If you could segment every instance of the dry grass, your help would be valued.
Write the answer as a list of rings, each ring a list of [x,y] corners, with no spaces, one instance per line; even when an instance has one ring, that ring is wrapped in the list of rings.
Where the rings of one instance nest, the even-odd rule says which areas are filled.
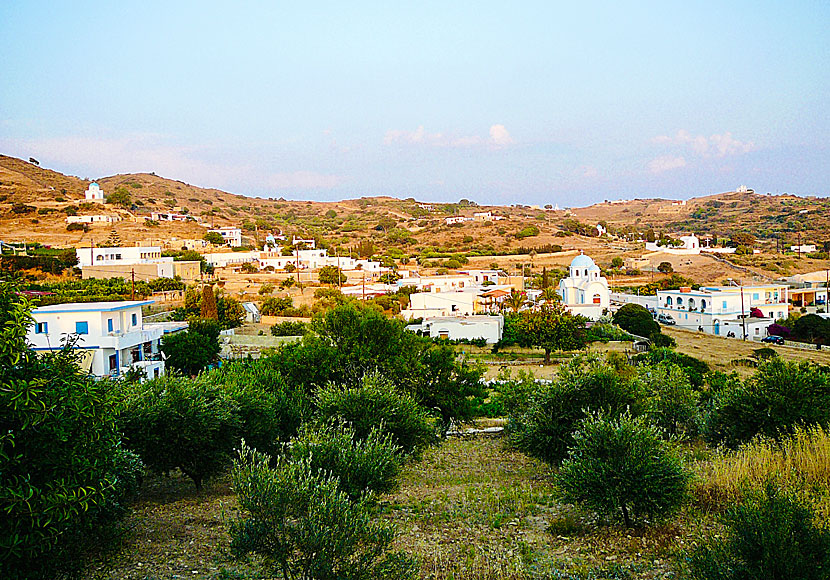
[[[748,341],[744,341],[670,327],[663,326],[662,331],[677,341],[677,350],[706,362],[714,370],[729,372],[734,370],[743,375],[748,376],[754,373],[754,369],[746,367],[736,367],[731,364],[733,360],[751,358],[754,350],[764,347],[772,347],[783,360],[792,361],[809,361],[820,364],[830,365],[830,350],[819,351],[771,345]]]
[[[698,464],[698,481],[695,485],[694,495],[702,506],[718,509],[738,501],[746,489],[757,489],[770,479],[777,481],[782,486],[802,492],[810,502],[815,504],[824,520],[830,523],[830,433],[818,426],[797,429],[793,435],[779,442],[761,439],[757,439],[734,452],[723,452],[709,461]]]
[[[544,578],[666,578],[675,572],[674,554],[692,540],[709,519],[683,513],[674,522],[641,530],[629,530],[600,524],[594,515],[555,501],[548,467],[506,447],[501,436],[475,435],[450,439],[427,451],[421,461],[405,468],[399,490],[381,499],[377,515],[396,525],[399,533],[395,546],[417,556],[421,566],[421,578],[465,580]],[[121,551],[107,562],[94,565],[86,577],[103,580],[126,579],[130,580],[188,578],[199,580],[219,580],[263,578],[255,562],[240,562],[230,559],[226,517],[234,515],[237,504],[226,480],[220,480],[197,495],[188,481],[177,479],[149,478],[127,526],[131,529]]]

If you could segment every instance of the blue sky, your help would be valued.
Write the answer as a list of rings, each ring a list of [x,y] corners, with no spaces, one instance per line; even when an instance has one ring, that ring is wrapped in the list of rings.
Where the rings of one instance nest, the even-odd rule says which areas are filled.
[[[482,203],[585,205],[605,199],[644,197],[684,198],[730,190],[743,184],[764,192],[829,196],[830,2],[770,2],[602,2],[258,2],[118,1],[0,2],[0,152],[26,158],[34,155],[43,166],[88,178],[142,170],[200,185],[251,195],[327,200],[374,194],[442,201],[470,198]]]

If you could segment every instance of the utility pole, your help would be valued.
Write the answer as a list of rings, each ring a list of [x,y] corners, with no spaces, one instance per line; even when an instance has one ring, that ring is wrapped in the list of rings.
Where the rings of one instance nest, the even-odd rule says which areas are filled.
[[[747,336],[746,329],[746,320],[744,312],[744,299],[743,286],[741,282],[740,292],[741,294],[741,307],[742,313],[741,313],[743,332],[743,340],[745,341]]]
[[[131,300],[135,300],[135,273],[134,268],[131,268]]]
[[[365,304],[365,269],[362,273],[362,300]]]
[[[802,233],[798,232],[798,254],[799,260],[801,257],[801,234]]]

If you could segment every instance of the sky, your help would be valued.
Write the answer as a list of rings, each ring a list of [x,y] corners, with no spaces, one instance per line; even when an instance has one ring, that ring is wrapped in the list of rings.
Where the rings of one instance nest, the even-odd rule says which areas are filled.
[[[39,160],[42,166],[89,179],[120,173],[145,172],[241,194],[292,199],[329,200],[384,195],[428,201],[474,200],[482,204],[549,204],[582,206],[607,199],[686,198],[749,187],[761,192],[830,196],[830,2],[797,0],[614,2],[490,1],[308,2],[261,1],[2,1],[0,11],[0,153]]]

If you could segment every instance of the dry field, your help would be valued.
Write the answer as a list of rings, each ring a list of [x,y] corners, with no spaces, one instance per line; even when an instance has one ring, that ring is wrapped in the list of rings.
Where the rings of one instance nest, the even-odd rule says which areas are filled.
[[[687,354],[704,361],[714,370],[729,372],[735,370],[744,375],[752,374],[753,369],[732,364],[732,360],[750,358],[755,350],[764,347],[772,347],[783,360],[794,361],[801,361],[805,360],[820,364],[830,365],[830,348],[820,351],[792,347],[771,345],[750,341],[744,341],[663,326],[662,331],[677,341],[677,351]]]

